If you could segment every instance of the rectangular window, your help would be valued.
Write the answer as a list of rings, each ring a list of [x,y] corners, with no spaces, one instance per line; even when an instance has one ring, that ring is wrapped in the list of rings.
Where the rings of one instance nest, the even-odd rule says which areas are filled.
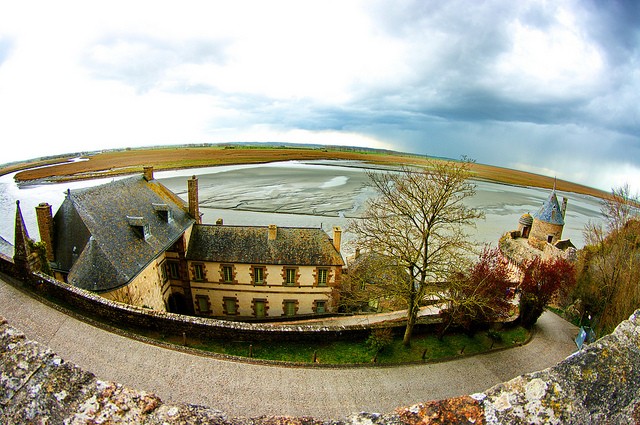
[[[295,316],[296,312],[296,301],[284,301],[283,304],[284,315],[287,316]]]
[[[262,318],[266,316],[266,302],[263,300],[254,300],[254,309],[255,317],[260,318]]]
[[[160,267],[161,273],[162,282],[166,282],[168,279],[168,277],[166,263],[165,263]]]
[[[296,278],[297,270],[294,268],[288,268],[286,269],[285,270],[285,285],[290,286],[294,286],[296,283]]]
[[[237,313],[237,306],[236,299],[234,298],[224,298],[223,303],[224,301],[224,313],[227,315],[236,315]]]
[[[263,285],[264,283],[264,268],[262,267],[254,267],[253,269],[254,283],[256,285]]]
[[[223,278],[225,283],[232,283],[234,279],[233,278],[233,266],[223,266]]]
[[[209,300],[208,296],[198,295],[196,297],[197,307],[198,305],[198,310],[200,314],[206,314],[210,313]]]
[[[327,269],[318,269],[317,272],[317,278],[318,286],[325,286],[327,285],[328,271]]]
[[[179,266],[177,262],[176,262],[171,261],[167,263],[168,274],[171,279],[179,279]]]
[[[198,281],[200,281],[204,280],[204,274],[203,265],[201,264],[194,264],[194,279]]]
[[[326,311],[326,301],[316,301],[316,313],[325,313]]]

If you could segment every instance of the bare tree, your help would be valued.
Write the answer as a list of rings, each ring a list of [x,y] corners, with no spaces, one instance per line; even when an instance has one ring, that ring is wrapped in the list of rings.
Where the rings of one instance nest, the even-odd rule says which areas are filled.
[[[352,260],[342,277],[339,302],[340,310],[351,313],[375,308],[377,310],[393,309],[397,307],[401,308],[404,306],[398,304],[395,292],[396,285],[389,283],[408,278],[405,270],[399,267],[388,257],[367,253],[363,253]]]
[[[404,167],[398,172],[369,173],[370,185],[378,192],[378,196],[368,202],[366,209],[360,219],[352,220],[349,227],[355,236],[355,241],[363,251],[391,259],[392,263],[406,271],[407,278],[388,283],[407,305],[407,322],[403,342],[405,346],[409,346],[420,304],[427,293],[439,293],[443,288],[443,283],[455,268],[468,262],[468,253],[474,246],[465,231],[465,227],[475,225],[475,220],[484,216],[483,212],[465,205],[464,201],[475,194],[475,185],[468,180],[471,174],[472,161],[465,159],[461,161],[434,160],[429,161],[428,166],[421,170]]]

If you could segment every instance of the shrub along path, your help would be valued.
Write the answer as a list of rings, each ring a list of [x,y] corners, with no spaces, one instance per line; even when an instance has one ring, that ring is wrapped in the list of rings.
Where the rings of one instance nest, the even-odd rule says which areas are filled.
[[[478,392],[519,375],[552,366],[576,350],[573,340],[578,328],[547,311],[539,320],[536,334],[531,342],[521,347],[441,363],[391,367],[323,368],[293,368],[259,365],[220,360],[167,349],[123,337],[92,326],[39,302],[4,281],[0,275],[0,316],[4,316],[10,324],[24,332],[28,338],[46,345],[63,358],[94,374],[100,379],[118,382],[130,387],[155,393],[165,401],[205,405],[222,411],[231,416],[255,417],[262,415],[309,415],[319,418],[342,418],[359,411],[390,411],[399,406]]]

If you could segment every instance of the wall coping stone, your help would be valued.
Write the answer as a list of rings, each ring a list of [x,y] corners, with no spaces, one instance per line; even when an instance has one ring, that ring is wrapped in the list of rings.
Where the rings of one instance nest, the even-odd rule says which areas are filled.
[[[41,421],[72,424],[91,423],[142,423],[146,424],[199,423],[234,425],[267,425],[284,424],[317,425],[435,424],[473,423],[504,424],[553,423],[558,424],[609,423],[640,424],[640,371],[637,367],[640,362],[640,309],[627,320],[621,323],[612,334],[604,337],[550,368],[518,377],[493,387],[482,393],[402,407],[387,413],[360,412],[344,419],[322,420],[309,417],[264,416],[255,418],[232,418],[217,409],[185,403],[167,404],[152,393],[131,389],[117,383],[99,380],[93,374],[65,361],[43,345],[31,341],[0,317],[0,400],[0,422],[9,424]]]

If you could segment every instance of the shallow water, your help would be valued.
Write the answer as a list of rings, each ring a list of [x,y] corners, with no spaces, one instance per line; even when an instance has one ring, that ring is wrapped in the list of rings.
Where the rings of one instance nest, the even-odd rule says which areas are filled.
[[[367,199],[374,195],[374,191],[366,185],[368,178],[363,164],[343,161],[320,161],[306,162],[291,161],[269,164],[225,166],[162,172],[155,172],[155,178],[186,200],[187,196],[187,178],[196,174],[199,182],[199,200],[204,223],[214,223],[221,217],[225,224],[321,227],[329,233],[334,225],[346,229],[350,220],[362,212]],[[506,231],[515,229],[520,216],[527,212],[534,214],[549,196],[549,191],[536,188],[519,187],[486,182],[477,182],[476,196],[469,200],[469,205],[483,209],[486,219],[478,221],[476,230],[470,229],[473,238],[480,242],[495,243]],[[113,180],[112,178],[67,183],[18,186],[13,182],[13,175],[0,176],[0,236],[13,243],[13,229],[15,213],[15,202],[18,198],[31,238],[38,238],[38,234],[34,208],[42,201],[52,204],[54,214],[63,201],[65,190],[97,185]],[[588,220],[600,220],[600,201],[593,197],[571,193],[558,192],[559,201],[563,195],[569,197],[563,237],[571,239],[577,247],[584,246],[582,231]],[[348,254],[350,235],[346,231],[342,237]]]

